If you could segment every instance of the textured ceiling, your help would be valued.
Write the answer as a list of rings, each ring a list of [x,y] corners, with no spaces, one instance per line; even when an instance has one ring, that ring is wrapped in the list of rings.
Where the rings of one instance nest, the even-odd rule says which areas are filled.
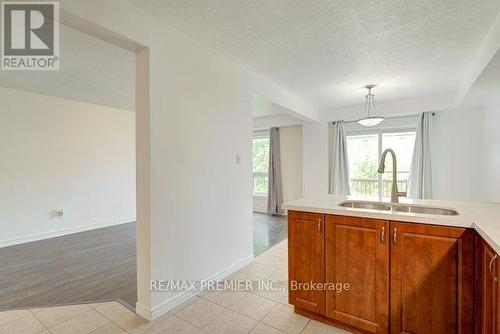
[[[60,43],[61,55],[61,65],[59,71],[0,71],[0,86],[29,91],[51,96],[55,96],[128,110],[134,110],[135,58],[133,53],[65,26],[61,24],[61,39]]]
[[[500,0],[421,0],[417,1],[315,0],[249,0],[245,1],[223,0],[129,0],[140,7],[165,20],[170,24],[254,70],[260,74],[314,105],[320,110],[361,102],[364,94],[362,87],[368,83],[378,84],[377,99],[393,99],[452,92],[457,90],[465,70],[471,63],[481,43],[500,8]]]

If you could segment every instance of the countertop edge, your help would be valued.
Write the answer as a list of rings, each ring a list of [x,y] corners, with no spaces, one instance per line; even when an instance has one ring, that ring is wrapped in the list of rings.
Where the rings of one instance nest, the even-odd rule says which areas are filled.
[[[472,228],[500,255],[500,243],[487,233],[480,223],[463,217],[446,217],[427,215],[411,215],[384,211],[380,211],[337,207],[327,207],[292,204],[284,204],[283,207],[286,210],[308,212],[337,215],[357,217],[387,220],[402,222],[416,223],[463,228]]]
[[[498,254],[500,254],[500,245],[489,235],[484,230],[479,224],[475,223],[473,223],[471,227],[479,234],[494,251]]]

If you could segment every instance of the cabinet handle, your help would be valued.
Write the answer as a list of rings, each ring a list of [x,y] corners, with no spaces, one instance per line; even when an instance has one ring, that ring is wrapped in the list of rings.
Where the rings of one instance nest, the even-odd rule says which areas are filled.
[[[394,228],[393,239],[393,243],[395,247],[397,244],[397,228]]]
[[[385,226],[383,226],[381,231],[380,238],[381,243],[384,244],[385,240]]]
[[[491,260],[489,264],[489,267],[490,273],[492,276],[495,282],[499,281],[498,280],[498,276],[497,278],[493,270],[493,264],[496,260],[498,256],[496,253],[495,255]]]
[[[318,222],[317,227],[318,233],[321,233],[321,220],[322,222],[321,217]]]

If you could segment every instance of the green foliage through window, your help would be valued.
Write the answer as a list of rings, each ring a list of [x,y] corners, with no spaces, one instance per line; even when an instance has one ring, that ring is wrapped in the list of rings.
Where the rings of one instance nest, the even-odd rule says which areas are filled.
[[[268,176],[269,154],[269,137],[259,137],[253,139],[253,168],[254,190],[254,194],[267,194],[268,188]]]

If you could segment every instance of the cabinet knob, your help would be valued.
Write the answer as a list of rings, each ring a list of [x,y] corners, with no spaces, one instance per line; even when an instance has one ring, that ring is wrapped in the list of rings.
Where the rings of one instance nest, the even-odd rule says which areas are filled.
[[[394,228],[393,239],[393,243],[395,247],[397,244],[397,228]]]
[[[498,280],[498,278],[495,274],[493,269],[493,265],[496,260],[498,256],[496,253],[495,255],[491,260],[489,264],[489,267],[490,273],[492,276],[495,282],[499,281]]]
[[[321,221],[322,223],[321,217],[318,221],[317,227],[318,233],[321,233]]]
[[[384,244],[385,240],[385,226],[383,226],[381,231],[380,238],[381,243]]]

